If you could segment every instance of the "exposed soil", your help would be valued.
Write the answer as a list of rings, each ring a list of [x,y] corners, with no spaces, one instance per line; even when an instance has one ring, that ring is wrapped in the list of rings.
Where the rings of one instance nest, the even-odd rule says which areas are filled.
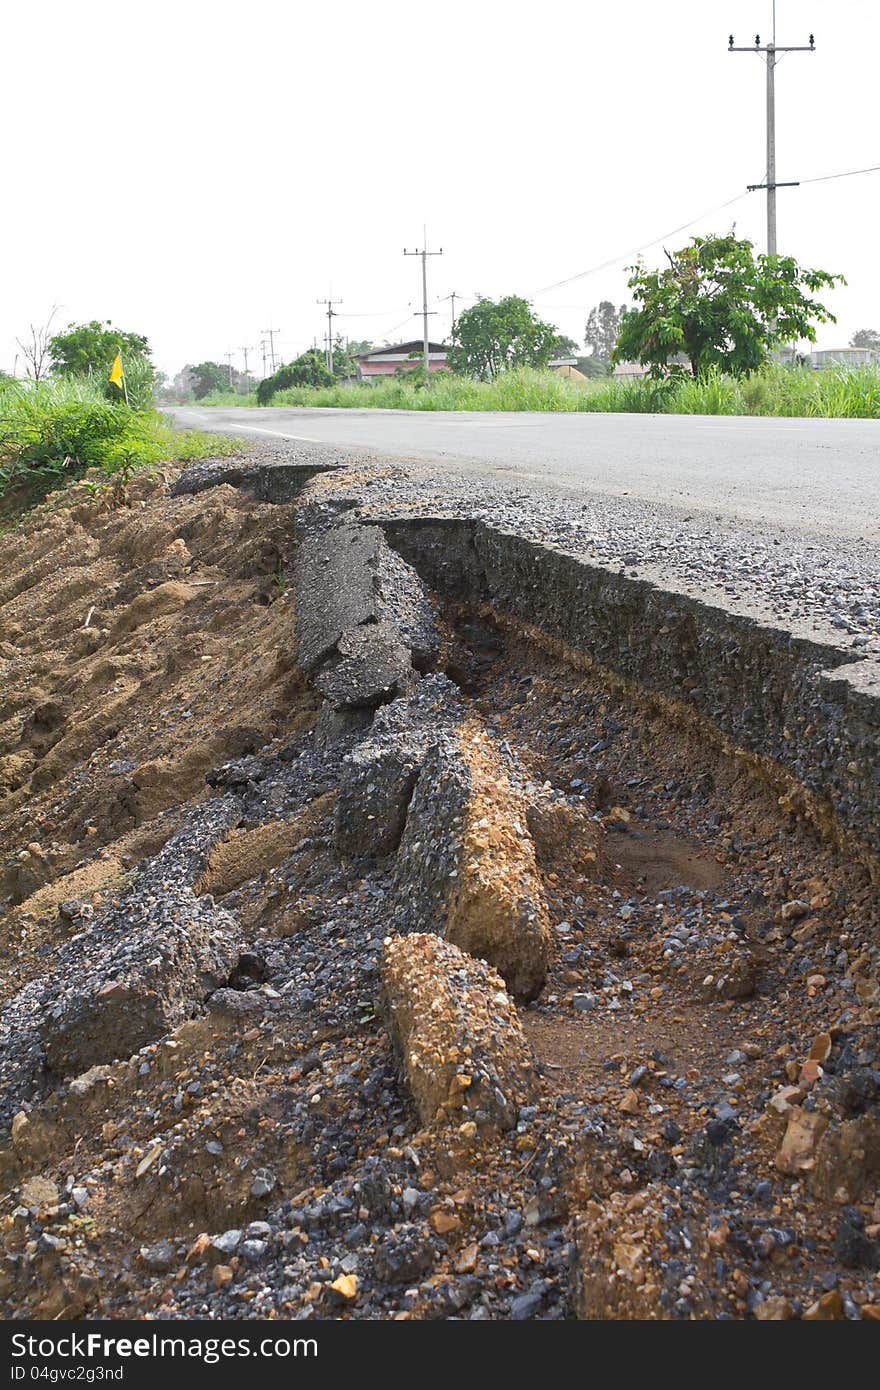
[[[538,1062],[539,1098],[495,1144],[477,1145],[421,1125],[380,1012],[379,969],[395,859],[342,861],[333,848],[333,806],[342,758],[359,733],[324,742],[315,694],[295,667],[287,576],[293,550],[293,507],[261,504],[227,486],[173,499],[160,478],[133,489],[129,507],[107,512],[75,490],[4,541],[0,573],[0,952],[3,1002],[46,971],[53,957],[218,790],[242,797],[240,822],[209,851],[194,890],[232,912],[242,931],[239,967],[196,1016],[140,1051],[74,1079],[47,1076],[24,1102],[5,1144],[0,1292],[9,1317],[125,1316],[499,1318],[594,1316],[876,1316],[880,1305],[880,1212],[871,1145],[827,1172],[778,1162],[790,1115],[771,1104],[781,1088],[797,1082],[806,1116],[823,1094],[863,1088],[833,1119],[868,1115],[879,1091],[877,897],[866,876],[789,815],[743,765],[514,633],[487,614],[443,612],[445,667],[469,698],[468,727],[486,730],[529,817],[528,874],[537,873],[549,917],[551,960],[547,986],[519,1015]],[[602,1244],[612,1224],[626,1230],[626,1247]],[[811,1052],[822,1057],[818,1075],[802,1075]]]

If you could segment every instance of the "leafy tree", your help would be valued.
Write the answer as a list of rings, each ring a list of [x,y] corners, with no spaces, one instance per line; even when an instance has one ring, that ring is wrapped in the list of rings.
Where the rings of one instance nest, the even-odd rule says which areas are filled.
[[[123,355],[123,359],[134,357],[149,359],[150,351],[146,337],[114,328],[109,321],[101,322],[95,320],[79,325],[70,324],[66,331],[53,335],[48,344],[53,370],[60,375],[71,376],[103,375],[109,373],[117,351]]]
[[[612,360],[636,360],[649,366],[653,377],[668,374],[671,358],[684,353],[697,377],[716,367],[733,375],[746,375],[761,366],[774,346],[805,338],[815,342],[815,323],[835,321],[833,314],[810,294],[843,281],[843,276],[801,267],[793,257],[754,255],[752,242],[731,236],[694,237],[690,245],[673,254],[666,253],[670,265],[662,271],[647,271],[642,263],[632,267],[629,285],[637,305],[624,314]]]
[[[201,399],[214,392],[221,392],[229,389],[229,373],[227,368],[215,361],[206,361],[197,365],[185,367],[179,377],[186,390],[191,390],[195,399]]]
[[[527,300],[516,296],[509,296],[496,302],[484,298],[458,316],[453,333],[449,359],[451,371],[484,379],[492,379],[505,370],[518,366],[544,367],[552,356],[559,336],[555,327],[537,318]]]
[[[554,341],[551,356],[553,358],[561,358],[576,357],[579,351],[578,344],[571,338],[565,335],[558,335]]]
[[[872,329],[863,329],[855,332],[850,340],[850,346],[858,348],[866,348],[880,353],[880,332]]]
[[[593,356],[609,360],[616,344],[622,318],[628,307],[622,304],[618,310],[610,301],[602,301],[591,310],[585,326],[585,343],[591,350]]]
[[[283,364],[270,376],[261,381],[257,389],[257,399],[260,404],[266,405],[277,392],[294,386],[317,387],[333,385],[334,374],[329,371],[324,354],[318,349],[313,348],[306,351],[290,364]]]
[[[590,378],[600,378],[610,376],[613,370],[611,362],[606,356],[591,355],[578,357],[576,363],[578,369],[581,373]]]

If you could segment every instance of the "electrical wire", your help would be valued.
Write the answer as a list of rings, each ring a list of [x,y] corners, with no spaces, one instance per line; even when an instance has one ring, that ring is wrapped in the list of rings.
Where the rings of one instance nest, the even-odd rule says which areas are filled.
[[[692,227],[706,218],[731,206],[749,196],[748,192],[744,192],[703,213],[690,221],[666,232],[651,241],[641,243],[635,248],[567,278],[533,291],[529,297],[546,293],[607,269],[616,265],[630,257],[638,254],[683,231]]]
[[[802,184],[814,183],[839,179],[880,171],[880,165],[875,166],[869,166],[865,168],[847,171],[804,179],[798,181]]]

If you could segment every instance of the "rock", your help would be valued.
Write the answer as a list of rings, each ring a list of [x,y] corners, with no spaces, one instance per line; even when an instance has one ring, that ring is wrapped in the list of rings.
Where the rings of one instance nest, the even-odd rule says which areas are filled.
[[[339,1298],[346,1302],[352,1302],[357,1298],[358,1280],[356,1275],[350,1274],[342,1274],[332,1281],[329,1287]]]
[[[572,995],[571,1005],[574,1010],[580,1012],[590,1012],[596,1009],[598,1002],[598,996],[591,993],[576,993]]]
[[[818,1144],[828,1126],[828,1119],[818,1111],[808,1111],[799,1106],[794,1106],[791,1110],[787,1128],[780,1148],[776,1156],[775,1163],[778,1170],[790,1176],[797,1176],[814,1168]]]
[[[794,1318],[794,1310],[789,1300],[783,1296],[772,1296],[765,1299],[755,1307],[754,1316],[759,1320],[790,1320]]]
[[[176,1266],[177,1262],[176,1252],[169,1240],[163,1239],[149,1245],[142,1246],[139,1251],[140,1261],[152,1272],[163,1273],[167,1272]]]
[[[135,1171],[135,1178],[138,1180],[144,1177],[149,1170],[159,1158],[163,1152],[164,1146],[163,1142],[159,1141],[153,1145],[147,1153],[139,1162]]]
[[[441,737],[427,755],[409,806],[406,826],[397,856],[394,884],[401,901],[403,924],[408,931],[436,931],[466,952],[495,966],[517,998],[531,999],[542,989],[546,977],[550,939],[549,920],[527,825],[525,801],[508,780],[489,737],[473,726],[463,726],[455,738]]]
[[[255,1171],[254,1179],[250,1188],[251,1196],[259,1198],[268,1196],[274,1189],[277,1184],[277,1179],[274,1173],[266,1168],[260,1168]]]
[[[858,1208],[849,1206],[843,1208],[840,1214],[834,1245],[835,1256],[847,1269],[870,1268],[876,1270],[880,1269],[880,1240],[869,1238],[865,1231],[865,1218]]]
[[[532,1059],[513,1003],[498,975],[483,962],[471,959],[455,946],[433,935],[417,934],[386,939],[382,971],[384,999],[391,1032],[402,1054],[404,1073],[424,1125],[438,1120],[473,1121],[480,1127],[512,1128],[519,1106],[533,1097],[536,1083]]]
[[[785,923],[798,921],[809,914],[810,910],[810,906],[809,902],[797,899],[786,902],[779,911],[778,918],[781,922]]]
[[[386,1283],[408,1285],[417,1283],[433,1268],[435,1252],[431,1239],[414,1226],[405,1225],[384,1238],[375,1249],[373,1266],[376,1277]]]
[[[249,1238],[243,1241],[239,1248],[240,1255],[249,1263],[259,1263],[265,1256],[268,1249],[268,1243],[266,1240]]]
[[[238,1018],[266,1013],[267,1006],[265,994],[257,990],[243,991],[230,988],[223,988],[214,991],[205,1002],[209,1013],[225,1017]]]
[[[220,1261],[226,1261],[237,1252],[242,1240],[242,1231],[238,1229],[230,1229],[224,1232],[210,1237],[210,1242],[206,1252],[209,1259]]]
[[[810,1180],[810,1188],[814,1195],[829,1201],[851,1203],[873,1192],[880,1177],[880,1113],[874,1110],[845,1121],[823,1131]]]
[[[35,1176],[28,1179],[20,1188],[19,1197],[22,1204],[32,1210],[58,1205],[60,1195],[58,1187],[52,1180],[39,1176]]]
[[[839,1290],[833,1289],[823,1295],[803,1312],[801,1320],[837,1320],[843,1318],[844,1314],[843,1301]]]
[[[510,1307],[510,1318],[515,1321],[526,1320],[535,1316],[541,1308],[542,1298],[540,1294],[534,1293],[527,1293],[512,1299]]]

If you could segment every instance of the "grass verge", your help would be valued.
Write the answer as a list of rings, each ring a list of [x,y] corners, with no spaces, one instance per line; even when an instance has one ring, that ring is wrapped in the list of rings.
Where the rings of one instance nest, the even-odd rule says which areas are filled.
[[[84,379],[51,379],[37,384],[17,382],[0,384],[0,509],[6,519],[26,509],[60,486],[90,470],[118,485],[144,468],[162,462],[195,460],[218,455],[227,455],[241,448],[241,442],[225,435],[176,430],[155,410],[131,410],[122,402],[109,402],[98,385]]]
[[[738,379],[715,372],[697,380],[684,378],[662,381],[601,379],[575,383],[550,371],[514,369],[487,383],[441,373],[425,389],[400,377],[373,383],[343,383],[325,388],[291,387],[274,395],[269,405],[365,409],[369,408],[436,411],[542,411],[652,413],[847,418],[880,418],[880,369],[871,367],[818,371],[772,365],[748,378]],[[254,398],[207,398],[202,404],[255,404]]]

